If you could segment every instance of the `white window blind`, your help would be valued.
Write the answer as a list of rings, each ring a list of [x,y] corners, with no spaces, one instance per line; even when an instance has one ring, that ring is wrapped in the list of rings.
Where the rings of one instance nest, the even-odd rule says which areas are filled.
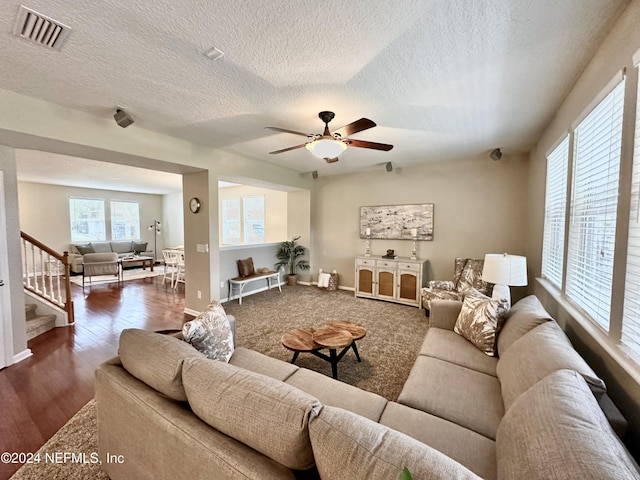
[[[96,241],[102,241],[106,240],[105,225],[105,207],[104,200],[100,199],[78,198],[69,197],[71,242]]]
[[[634,143],[634,153],[631,198],[626,269],[625,291],[622,328],[621,342],[629,354],[640,360],[640,94],[637,101],[635,138]]]
[[[567,186],[567,177],[569,146],[569,138],[568,136],[547,156],[547,167],[544,228],[542,258],[542,275],[555,285],[558,289],[562,289],[564,253]]]
[[[591,318],[608,331],[609,325],[615,238],[615,229],[618,193],[624,88],[624,79],[610,92],[576,128],[574,154],[573,179],[568,246],[566,294],[573,302],[584,310]]]
[[[111,214],[111,236],[112,240],[137,240],[141,239],[140,232],[139,202],[113,200],[110,202]]]

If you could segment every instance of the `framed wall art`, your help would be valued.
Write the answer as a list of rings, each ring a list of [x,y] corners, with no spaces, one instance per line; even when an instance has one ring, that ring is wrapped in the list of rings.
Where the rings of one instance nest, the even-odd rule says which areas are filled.
[[[360,238],[385,239],[414,239],[414,233],[418,240],[433,240],[433,230],[434,204],[403,205],[383,206],[366,206],[360,207]]]

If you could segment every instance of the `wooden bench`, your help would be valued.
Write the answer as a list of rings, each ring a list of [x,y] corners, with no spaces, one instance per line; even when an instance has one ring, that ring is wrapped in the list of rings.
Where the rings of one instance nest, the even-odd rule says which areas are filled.
[[[279,279],[279,273],[274,271],[270,271],[263,273],[258,273],[245,277],[236,277],[229,280],[228,298],[227,303],[231,300],[234,289],[237,289],[239,304],[242,305],[242,294],[245,285],[254,281],[266,279],[267,281],[269,291],[272,287],[272,280],[275,280],[276,283],[280,292],[282,291]]]

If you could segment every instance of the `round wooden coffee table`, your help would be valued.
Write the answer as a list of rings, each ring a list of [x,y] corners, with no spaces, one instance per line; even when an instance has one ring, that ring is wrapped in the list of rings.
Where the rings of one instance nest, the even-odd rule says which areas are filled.
[[[366,330],[362,325],[346,322],[332,322],[319,329],[307,328],[296,328],[285,333],[282,337],[281,342],[284,347],[294,352],[291,364],[295,362],[301,352],[310,353],[330,363],[332,368],[332,377],[337,380],[337,364],[348,351],[352,348],[358,361],[361,361],[355,342],[366,335]],[[318,351],[325,348],[330,350],[328,355]],[[337,349],[342,349],[339,354]]]
[[[353,342],[351,346],[358,361],[361,362],[358,350],[357,349],[356,342],[361,339],[365,337],[367,332],[365,327],[359,324],[347,321],[335,321],[327,324],[327,327],[335,328],[335,329],[348,331],[353,337]]]
[[[313,352],[321,347],[314,342],[313,338],[314,328],[298,328],[289,331],[284,334],[281,339],[281,342],[284,347],[294,352],[294,354],[291,363],[295,363],[296,360],[301,352]]]

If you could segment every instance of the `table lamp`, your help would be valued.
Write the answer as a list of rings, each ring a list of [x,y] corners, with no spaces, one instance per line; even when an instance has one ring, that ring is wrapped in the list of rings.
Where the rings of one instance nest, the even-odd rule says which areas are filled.
[[[511,305],[510,286],[527,286],[527,274],[526,257],[505,254],[485,254],[482,276],[482,280],[494,284],[492,299],[496,300],[506,299],[509,309]]]

